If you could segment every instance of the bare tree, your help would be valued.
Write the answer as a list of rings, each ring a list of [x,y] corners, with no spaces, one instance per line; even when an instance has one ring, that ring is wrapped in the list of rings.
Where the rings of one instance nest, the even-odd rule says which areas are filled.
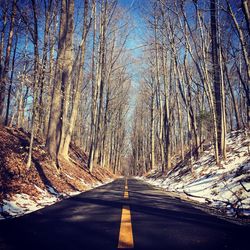
[[[14,33],[14,25],[16,13],[16,0],[13,0],[12,3],[12,8],[10,20],[10,26],[7,41],[6,51],[4,63],[3,70],[1,73],[0,77],[0,117],[2,120],[3,112],[4,108],[5,98],[6,85],[8,76],[10,60],[12,45]],[[0,56],[2,53],[4,40],[4,36],[2,32],[1,51]],[[4,24],[6,21],[6,16],[4,16]]]

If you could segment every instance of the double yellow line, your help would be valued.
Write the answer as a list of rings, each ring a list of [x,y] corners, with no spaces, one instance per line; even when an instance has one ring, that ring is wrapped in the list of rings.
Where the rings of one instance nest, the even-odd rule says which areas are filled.
[[[121,220],[119,237],[118,248],[134,248],[133,234],[132,229],[131,217],[130,208],[128,205],[123,205],[122,209],[122,213]],[[125,180],[124,199],[129,199],[127,178]]]

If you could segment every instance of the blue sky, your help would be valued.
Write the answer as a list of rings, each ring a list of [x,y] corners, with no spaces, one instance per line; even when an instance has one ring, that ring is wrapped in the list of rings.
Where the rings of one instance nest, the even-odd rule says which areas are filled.
[[[142,48],[140,47],[142,44],[143,31],[142,24],[144,25],[142,21],[142,19],[140,15],[140,7],[141,5],[146,3],[146,1],[142,0],[118,0],[118,5],[119,5],[127,9],[128,9],[128,18],[131,18],[131,22],[132,22],[134,27],[131,31],[126,46],[129,51],[133,57],[136,61],[140,60],[140,59],[142,52]],[[140,77],[140,72],[139,65],[137,64],[131,64],[128,69],[129,73],[132,77],[131,81],[130,98],[130,107],[127,120],[128,119],[129,121],[133,115],[133,112],[135,107],[139,83],[141,76]]]

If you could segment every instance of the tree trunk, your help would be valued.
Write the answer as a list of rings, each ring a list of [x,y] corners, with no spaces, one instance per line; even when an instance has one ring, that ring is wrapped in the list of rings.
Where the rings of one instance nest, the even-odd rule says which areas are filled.
[[[89,31],[90,23],[88,23],[88,9],[89,5],[88,4],[88,0],[84,0],[84,23],[83,27],[82,40],[80,46],[80,51],[79,62],[78,66],[79,66],[78,76],[76,80],[76,83],[74,96],[73,101],[72,110],[69,122],[68,129],[67,129],[62,151],[64,152],[64,156],[67,160],[68,156],[69,146],[71,139],[77,116],[79,103],[80,100],[81,88],[83,80],[84,73],[83,71],[83,67],[85,59],[86,42],[88,31]]]
[[[12,5],[12,11],[11,15],[10,26],[7,43],[6,49],[6,53],[5,57],[4,66],[0,81],[0,120],[2,120],[3,112],[4,108],[5,98],[6,85],[8,76],[10,59],[11,52],[12,46],[13,37],[14,33],[14,24],[16,13],[16,1],[18,0],[13,0]]]
[[[38,84],[39,64],[39,60],[38,41],[38,28],[37,11],[36,0],[32,0],[32,6],[34,18],[34,35],[33,33],[34,41],[34,59],[35,57],[34,64],[34,75],[33,94],[33,101],[32,118],[31,131],[31,135],[29,149],[28,159],[27,164],[27,168],[29,169],[31,165],[32,155],[32,151],[34,138],[36,127],[36,121],[37,109],[38,99],[37,101],[38,95]]]
[[[61,108],[60,131],[60,139],[58,152],[58,156],[62,156],[63,158],[68,159],[68,148],[69,147],[65,146],[66,135],[69,128],[68,114],[69,106],[69,99],[70,89],[72,78],[73,56],[73,43],[74,21],[74,0],[69,0],[71,1],[66,2],[66,12],[63,12],[63,19],[65,19],[66,24],[65,35],[66,33],[64,44],[63,43],[64,49],[64,61],[62,65],[61,88],[61,93],[62,97]]]
[[[7,105],[6,109],[5,126],[8,126],[9,113],[10,109],[11,96],[13,80],[15,65],[16,52],[18,39],[17,34],[16,37],[15,45],[13,53],[12,62],[11,74],[9,87],[8,92]]]
[[[69,96],[69,87],[72,71],[72,42],[73,38],[74,18],[74,0],[62,0],[61,5],[60,29],[59,36],[58,48],[57,57],[57,63],[55,73],[55,82],[53,88],[50,117],[49,122],[48,133],[46,143],[49,152],[53,160],[58,160],[59,155],[65,156],[65,152],[63,146],[65,138],[65,133],[67,125],[67,119]]]
[[[45,109],[44,100],[45,80],[45,73],[47,65],[47,58],[48,60],[47,52],[49,41],[49,32],[51,20],[51,14],[52,0],[49,0],[48,7],[45,11],[45,20],[44,39],[42,60],[42,64],[40,72],[38,81],[38,85],[40,90],[39,97],[39,104],[38,123],[38,135],[39,133],[42,137],[45,125]]]
[[[92,107],[92,120],[91,124],[92,138],[90,147],[88,163],[88,167],[91,173],[93,170],[93,164],[96,153],[97,146],[98,142],[98,134],[99,130],[100,114],[102,107],[97,105],[98,100],[100,106],[102,103],[102,94],[103,82],[102,77],[103,73],[104,55],[105,31],[106,19],[107,2],[102,1],[101,11],[100,22],[99,46],[98,51],[98,60],[96,73],[97,75],[95,81],[96,85],[94,88]]]
[[[155,169],[156,165],[155,167],[155,106],[154,108],[155,102],[155,94],[154,83],[151,84],[153,85],[152,88],[151,105],[151,120],[150,127],[151,143],[151,169]]]
[[[223,136],[223,122],[222,105],[221,100],[222,102],[221,91],[221,72],[219,60],[219,48],[217,36],[218,31],[217,26],[217,3],[218,5],[217,0],[211,0],[210,4],[211,12],[211,31],[212,47],[212,51],[213,73],[214,95],[214,99],[216,114],[217,136],[218,139],[217,142],[218,151],[220,156],[222,156],[223,150],[223,146],[222,142]]]

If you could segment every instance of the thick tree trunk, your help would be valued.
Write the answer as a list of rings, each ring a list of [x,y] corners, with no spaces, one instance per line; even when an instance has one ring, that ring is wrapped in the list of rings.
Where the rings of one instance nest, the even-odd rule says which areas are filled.
[[[12,10],[11,14],[10,27],[7,41],[6,52],[3,70],[2,75],[0,75],[1,79],[0,80],[0,120],[2,120],[3,112],[4,108],[5,98],[6,85],[8,76],[10,59],[11,52],[12,46],[13,37],[14,33],[14,24],[16,13],[16,1],[18,0],[13,0],[12,5]]]
[[[68,157],[69,145],[70,143],[77,116],[79,103],[80,99],[81,89],[82,84],[84,75],[83,68],[84,63],[85,59],[86,42],[88,31],[89,31],[90,23],[88,23],[88,9],[89,7],[88,0],[84,0],[84,23],[83,27],[82,40],[80,45],[79,58],[79,65],[78,63],[79,71],[78,76],[76,80],[76,83],[74,96],[73,100],[72,111],[70,117],[68,128],[65,138],[65,141],[63,147],[64,155],[67,159]]]
[[[7,105],[6,110],[5,122],[5,126],[8,126],[9,115],[10,109],[11,96],[13,80],[15,65],[16,52],[18,39],[18,36],[16,35],[15,47],[14,48],[12,60],[12,64],[10,80],[8,91]]]
[[[59,145],[58,156],[62,156],[63,158],[68,159],[68,146],[65,147],[66,134],[69,128],[68,114],[69,106],[69,100],[70,88],[72,79],[73,57],[73,43],[74,21],[74,0],[66,1],[66,7],[65,12],[63,11],[62,15],[65,20],[66,24],[65,33],[65,40],[63,45],[64,47],[64,60],[62,65],[61,88],[61,93],[62,97],[61,108],[60,131],[60,140]]]
[[[45,9],[45,20],[44,39],[43,49],[42,60],[42,64],[40,72],[38,81],[39,91],[39,104],[38,123],[38,134],[43,135],[45,124],[45,108],[44,102],[45,82],[45,73],[47,65],[48,58],[47,53],[48,53],[49,37],[49,32],[51,20],[51,16],[52,0],[49,0],[47,9]]]
[[[61,7],[60,29],[59,36],[58,48],[57,57],[57,62],[55,76],[55,82],[53,88],[53,93],[52,97],[51,108],[47,138],[46,145],[51,156],[53,160],[57,160],[58,156],[62,154],[63,158],[66,154],[63,147],[65,139],[66,134],[65,134],[67,126],[67,113],[68,113],[70,81],[72,72],[72,44],[73,40],[74,18],[74,0],[62,0]]]
[[[224,131],[223,133],[224,126],[223,128],[223,118],[222,101],[221,90],[222,92],[221,71],[219,59],[219,48],[217,35],[218,33],[216,11],[217,13],[217,0],[211,0],[210,4],[211,12],[211,31],[212,47],[212,51],[213,73],[214,95],[214,101],[216,113],[217,136],[218,140],[217,139],[217,144],[219,155],[222,156],[223,152],[223,143],[222,143]]]
[[[171,165],[171,156],[170,147],[171,143],[170,138],[170,128],[171,130],[170,122],[169,101],[171,93],[170,94],[170,89],[168,85],[167,74],[166,63],[166,59],[164,54],[164,50],[162,50],[162,55],[163,71],[164,91],[164,102],[165,100],[164,107],[164,125],[165,145],[165,165],[167,169],[170,169]],[[171,82],[171,75],[172,77],[171,71],[172,67],[170,67],[170,72],[169,77],[170,75],[170,81],[168,82]]]
[[[56,33],[57,25],[57,14],[55,8],[57,7],[54,7],[52,21],[52,28],[49,33],[49,76],[50,74],[48,85],[48,91],[47,100],[46,98],[47,104],[48,112],[45,113],[44,121],[45,119],[45,121],[43,134],[47,136],[48,135],[49,121],[50,117],[51,107],[53,92],[54,84],[53,84],[55,81],[55,67],[56,67],[54,58],[55,46],[55,38],[54,34]]]

